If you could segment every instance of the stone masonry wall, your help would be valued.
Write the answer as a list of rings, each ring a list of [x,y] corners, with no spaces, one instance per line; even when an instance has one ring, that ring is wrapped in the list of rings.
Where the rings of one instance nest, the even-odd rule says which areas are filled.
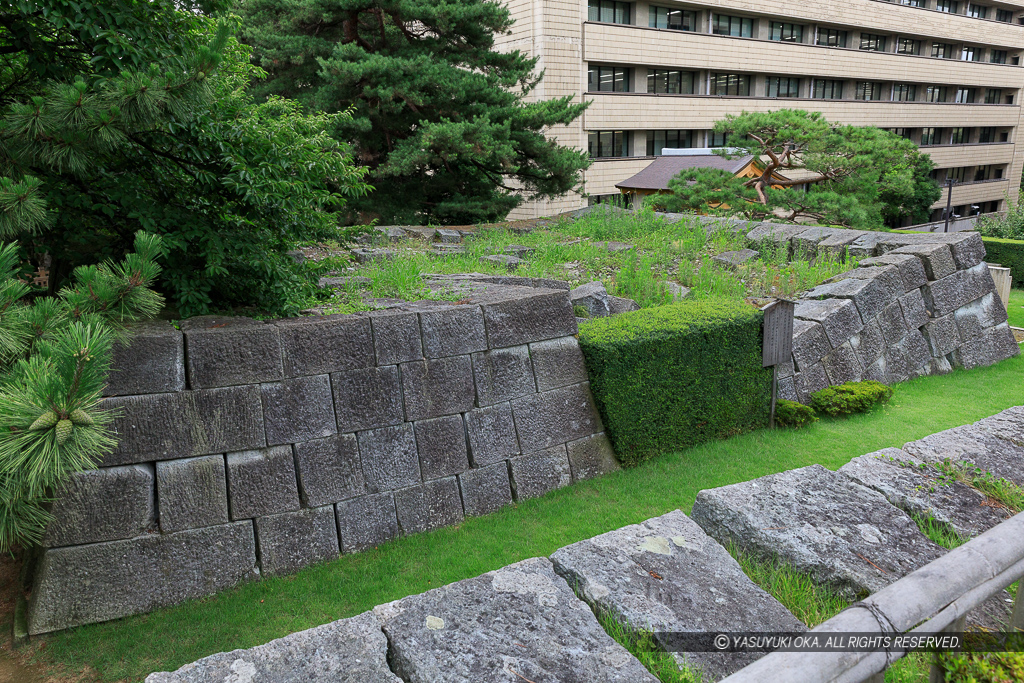
[[[119,444],[95,470],[79,473],[57,499],[29,603],[29,632],[34,634],[145,612],[215,592],[248,580],[292,572],[306,565],[366,549],[395,537],[450,525],[617,467],[592,399],[568,293],[559,283],[508,278],[510,284],[476,284],[460,303],[418,302],[371,313],[261,322],[248,319],[204,317],[183,322],[179,331],[166,322],[141,326],[129,348],[118,348],[105,406],[121,410],[114,424]]]

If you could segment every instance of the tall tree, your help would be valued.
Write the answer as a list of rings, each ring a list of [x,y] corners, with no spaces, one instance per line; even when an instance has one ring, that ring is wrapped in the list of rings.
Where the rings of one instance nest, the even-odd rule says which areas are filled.
[[[244,18],[241,39],[254,47],[257,63],[271,75],[261,92],[297,99],[312,109],[328,112],[352,110],[353,118],[340,121],[334,133],[338,139],[353,140],[357,162],[368,168],[375,192],[351,203],[353,207],[385,221],[460,224],[502,218],[526,197],[555,197],[576,187],[588,162],[585,153],[557,145],[543,134],[547,127],[573,122],[587,106],[568,97],[536,102],[527,101],[543,75],[536,72],[537,61],[517,51],[497,52],[493,36],[508,31],[512,23],[508,9],[496,0],[241,0],[238,7]]]

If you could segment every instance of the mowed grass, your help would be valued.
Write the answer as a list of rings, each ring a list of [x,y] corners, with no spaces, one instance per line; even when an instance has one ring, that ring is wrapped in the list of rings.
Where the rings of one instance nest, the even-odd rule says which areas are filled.
[[[372,551],[346,556],[291,576],[251,583],[209,598],[146,615],[77,628],[45,638],[33,649],[37,658],[78,672],[88,667],[102,680],[140,680],[151,671],[170,670],[212,653],[257,645],[284,635],[368,610],[376,605],[486,572],[525,558],[548,555],[565,545],[679,508],[688,513],[699,491],[816,463],[835,470],[854,457],[974,421],[1014,405],[1024,404],[1024,358],[1016,357],[992,367],[914,380],[897,386],[890,402],[868,413],[844,419],[826,418],[803,430],[758,431],[659,457],[641,466],[553,492],[541,498],[520,503],[487,517],[468,519],[460,526],[396,540]]]
[[[1024,328],[1024,289],[1011,289],[1009,300],[1008,314],[1009,318],[1009,323],[1011,326]]]

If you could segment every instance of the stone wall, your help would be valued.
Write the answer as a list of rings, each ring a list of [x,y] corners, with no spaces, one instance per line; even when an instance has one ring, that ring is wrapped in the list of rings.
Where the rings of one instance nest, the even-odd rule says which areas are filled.
[[[261,322],[248,319],[204,317],[183,322],[179,331],[166,322],[141,326],[129,348],[118,348],[105,406],[121,411],[114,423],[118,444],[97,469],[77,474],[58,498],[36,570],[28,617],[32,635],[144,612],[216,592],[244,581],[291,572],[309,564],[372,547],[395,537],[459,523],[465,515],[479,515],[617,467],[590,392],[568,293],[559,283],[493,277],[491,283],[473,282],[459,303],[419,302],[371,313]]]

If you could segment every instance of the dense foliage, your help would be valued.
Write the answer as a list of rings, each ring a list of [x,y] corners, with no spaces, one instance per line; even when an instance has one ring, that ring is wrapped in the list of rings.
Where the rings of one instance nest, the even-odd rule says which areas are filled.
[[[776,421],[780,426],[787,427],[800,428],[811,424],[817,420],[814,409],[810,407],[797,402],[784,399],[778,399],[776,403]]]
[[[983,236],[1017,240],[1024,240],[1024,203],[1011,203],[1005,215],[993,214],[986,214],[979,217],[975,227]]]
[[[879,128],[842,125],[828,122],[820,113],[800,110],[781,110],[773,112],[731,115],[715,123],[715,133],[727,133],[726,148],[720,153],[733,159],[749,155],[758,160],[759,175],[737,178],[727,171],[703,168],[683,171],[669,182],[670,193],[652,200],[672,211],[694,211],[722,215],[734,215],[752,219],[779,218],[789,221],[808,218],[822,223],[862,228],[879,228],[886,224],[896,226],[904,218],[916,223],[926,221],[932,204],[939,198],[940,188],[930,177],[933,164],[928,156],[920,153],[914,143]]]
[[[744,302],[709,298],[653,308],[590,321],[580,326],[580,344],[585,357],[593,392],[618,459],[625,465],[634,466],[658,454],[768,425],[771,393],[771,370],[762,367],[762,312]]]
[[[885,402],[892,396],[893,390],[888,386],[880,382],[867,380],[859,382],[849,382],[835,386],[827,387],[812,394],[810,398],[810,404],[813,409],[831,416],[865,412],[878,403]]]
[[[998,264],[1003,267],[1010,268],[1014,286],[1024,288],[1024,240],[1001,239],[992,237],[984,237],[983,240],[986,252],[986,261],[993,264]]]
[[[517,51],[496,51],[493,37],[508,31],[512,23],[508,8],[496,0],[242,0],[238,7],[244,18],[243,40],[255,48],[255,61],[271,75],[259,93],[298,99],[311,111],[340,112],[352,107],[353,117],[337,121],[332,133],[340,140],[352,140],[358,163],[367,168],[376,191],[353,202],[363,218],[379,217],[382,222],[464,224],[501,219],[525,197],[558,197],[577,186],[588,161],[584,153],[557,145],[543,135],[547,127],[567,124],[580,116],[586,105],[563,98],[529,101],[541,80],[536,61]]]

